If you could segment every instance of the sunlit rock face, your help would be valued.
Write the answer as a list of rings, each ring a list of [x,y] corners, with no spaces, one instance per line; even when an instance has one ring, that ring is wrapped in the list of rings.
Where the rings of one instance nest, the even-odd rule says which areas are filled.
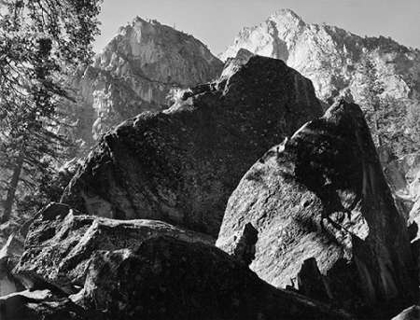
[[[277,287],[292,286],[305,294],[331,300],[359,315],[364,314],[368,309],[375,314],[382,312],[391,314],[402,306],[407,307],[416,301],[417,281],[406,222],[396,208],[389,188],[385,180],[376,151],[361,109],[355,104],[340,101],[329,109],[324,116],[307,123],[282,144],[272,148],[251,167],[229,199],[216,245],[228,253],[235,256],[247,225],[252,224],[258,239],[252,242],[254,258],[250,266],[262,279]],[[368,314],[367,319],[375,318]]]
[[[407,48],[388,38],[380,37],[361,37],[334,26],[311,24],[304,22],[297,14],[290,10],[280,10],[259,25],[243,29],[235,39],[233,44],[220,56],[222,60],[234,57],[241,48],[246,49],[255,54],[284,60],[291,67],[299,71],[313,82],[318,97],[323,101],[327,101],[345,91],[349,90],[356,102],[359,102],[362,85],[361,75],[358,69],[362,56],[366,55],[373,60],[381,80],[384,84],[386,94],[396,98],[406,98],[411,97],[416,93],[420,92],[420,51]]]
[[[384,172],[387,178],[388,183],[393,191],[394,197],[401,210],[404,214],[409,224],[415,222],[420,226],[420,153],[413,153],[389,162],[384,168]]]
[[[90,145],[114,125],[143,111],[152,111],[165,109],[168,105],[167,96],[172,88],[185,88],[216,79],[220,75],[223,65],[221,61],[214,57],[204,44],[192,36],[163,25],[156,21],[147,21],[137,17],[129,24],[120,28],[119,32],[100,53],[96,56],[92,65],[75,77],[74,85],[78,90],[78,104],[73,107],[73,113],[78,125],[75,139],[79,138],[83,142]]]

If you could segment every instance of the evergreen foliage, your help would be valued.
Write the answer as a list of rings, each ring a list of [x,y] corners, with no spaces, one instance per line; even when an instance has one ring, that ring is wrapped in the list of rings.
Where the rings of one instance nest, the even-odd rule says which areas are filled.
[[[97,16],[100,11],[100,0],[3,0],[0,6],[0,155],[1,169],[0,192],[3,210],[1,222],[7,221],[10,217],[17,193],[26,188],[34,190],[40,185],[38,179],[50,171],[52,165],[60,162],[68,145],[66,137],[62,134],[63,118],[58,109],[61,99],[71,99],[66,86],[66,80],[80,65],[89,63],[93,53],[91,44],[98,31],[98,23]]]

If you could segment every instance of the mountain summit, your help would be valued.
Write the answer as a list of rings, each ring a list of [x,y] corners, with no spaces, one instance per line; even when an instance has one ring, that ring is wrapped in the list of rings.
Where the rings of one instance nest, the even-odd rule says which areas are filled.
[[[244,28],[235,39],[233,44],[221,55],[222,61],[235,56],[241,48],[246,49],[255,54],[280,59],[312,80],[318,97],[325,102],[345,91],[349,91],[356,101],[360,101],[362,86],[358,68],[364,57],[372,60],[383,84],[386,93],[394,98],[411,98],[420,92],[420,51],[403,46],[389,38],[382,37],[361,37],[334,26],[305,23],[296,13],[288,9],[283,9],[270,16],[267,20],[256,26],[249,28]]]
[[[120,28],[117,34],[100,53],[96,56],[92,65],[75,77],[74,86],[79,89],[81,101],[74,108],[75,117],[78,121],[77,135],[90,145],[103,133],[120,122],[136,115],[144,111],[152,111],[161,110],[167,107],[167,97],[172,88],[186,88],[216,79],[222,70],[224,64],[214,56],[204,44],[192,36],[160,23],[155,20],[145,20],[137,16],[132,22]]]

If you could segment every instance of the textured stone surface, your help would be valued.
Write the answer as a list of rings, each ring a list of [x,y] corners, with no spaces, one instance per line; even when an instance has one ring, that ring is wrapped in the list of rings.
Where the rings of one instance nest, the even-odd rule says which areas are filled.
[[[291,134],[306,121],[320,115],[321,108],[315,96],[310,81],[278,60],[255,56],[228,77],[207,86],[207,91],[180,102],[170,109],[161,113],[144,113],[120,125],[104,137],[68,186],[62,200],[80,210],[91,214],[122,219],[149,218],[166,221],[215,236],[218,232],[224,210],[229,196],[246,170],[270,147],[280,142],[287,135]]]
[[[391,39],[383,37],[361,37],[334,26],[305,23],[297,14],[290,10],[280,10],[259,25],[254,27],[244,28],[235,39],[233,43],[221,57],[223,61],[230,57],[235,57],[239,49],[245,49],[255,54],[284,60],[291,67],[297,70],[312,81],[318,96],[325,101],[349,90],[357,103],[363,86],[360,72],[356,69],[363,55],[367,55],[372,59],[385,86],[385,94],[399,99],[412,97],[420,92],[420,50],[411,49],[399,44]]]
[[[231,257],[208,242],[206,237],[190,231],[185,231],[162,222],[140,220],[122,221],[83,215],[75,215],[71,211],[66,215],[59,205],[54,213],[53,206],[47,211],[39,215],[30,228],[25,245],[25,252],[14,272],[26,281],[34,291],[13,294],[0,300],[1,315],[8,314],[7,319],[45,319],[38,315],[48,315],[47,319],[101,319],[105,320],[128,319],[210,319],[214,320],[247,319],[350,319],[350,315],[333,307],[294,293],[276,289],[260,279],[242,263]],[[25,318],[28,314],[34,316]]]
[[[420,319],[420,307],[418,306],[413,306],[409,308],[408,308],[392,319],[393,320],[415,320]]]
[[[0,319],[5,320],[102,320],[104,319],[103,315],[95,311],[87,311],[71,302],[68,298],[61,296],[54,295],[51,291],[47,290],[28,291],[27,290],[0,297]]]
[[[405,219],[396,209],[390,190],[386,183],[369,131],[359,106],[342,101],[329,109],[323,117],[307,123],[288,140],[266,153],[245,175],[229,200],[217,244],[228,253],[232,253],[245,225],[250,222],[258,231],[258,241],[256,245],[256,258],[250,266],[261,278],[280,288],[295,282],[305,260],[315,258],[321,273],[325,276],[333,299],[351,310],[358,310],[363,305],[374,305],[384,301],[396,301],[384,307],[412,304],[417,295],[417,281]]]
[[[77,105],[73,106],[74,117],[78,124],[75,134],[75,139],[80,138],[89,145],[113,126],[144,111],[161,110],[168,107],[167,97],[172,88],[186,88],[216,79],[222,70],[224,64],[211,54],[207,47],[194,37],[162,24],[154,20],[144,20],[138,17],[129,24],[120,28],[119,32],[95,58],[94,63],[74,78],[74,86],[78,89],[79,99]]]
[[[385,175],[397,202],[404,213],[410,224],[413,221],[420,225],[420,153],[412,153],[401,158],[390,161],[385,165],[384,170]]]
[[[185,231],[162,222],[146,220],[122,221],[101,218],[83,215],[71,209],[64,210],[62,205],[56,204],[43,211],[32,224],[25,242],[25,251],[16,267],[14,272],[25,284],[29,288],[41,286],[57,288],[67,293],[76,293],[84,283],[87,270],[92,256],[96,252],[102,250],[137,249],[146,239],[165,236],[182,239],[187,242],[200,241],[210,243],[210,237],[201,235],[190,231]]]
[[[15,236],[11,235],[6,242],[0,251],[0,297],[17,291],[23,289],[23,287],[20,283],[14,276],[12,273],[13,269],[18,262],[19,258],[23,251],[23,246],[22,242],[18,240]]]
[[[107,316],[113,319],[253,319],[341,319],[350,317],[337,310],[293,293],[275,289],[261,280],[247,268],[216,248],[202,244],[192,243],[162,237],[158,239],[149,239],[137,250],[123,250],[111,252],[102,252],[94,257],[84,289],[76,303],[98,310],[107,310]]]

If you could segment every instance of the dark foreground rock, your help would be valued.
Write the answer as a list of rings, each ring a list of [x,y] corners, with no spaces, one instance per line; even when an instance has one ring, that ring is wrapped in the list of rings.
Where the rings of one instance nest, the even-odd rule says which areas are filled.
[[[227,319],[351,319],[349,315],[337,309],[294,293],[276,289],[260,279],[243,264],[201,238],[198,234],[181,230],[159,221],[120,221],[70,213],[53,215],[53,210],[49,210],[50,214],[37,217],[28,233],[25,252],[15,272],[26,279],[33,289],[48,293],[47,297],[32,301],[29,312],[27,299],[17,294],[18,298],[6,299],[10,306],[12,302],[27,313],[34,312],[37,316],[50,310],[51,303],[56,303],[56,311],[62,314],[62,318],[52,317],[57,314],[53,312],[49,319],[129,319],[205,319],[220,320]],[[27,319],[44,319],[36,316]]]
[[[211,243],[211,237],[180,229],[159,221],[146,220],[124,221],[107,219],[84,215],[61,204],[53,204],[43,210],[33,222],[25,241],[25,251],[13,273],[20,278],[29,289],[41,286],[45,288],[56,288],[69,294],[78,292],[84,284],[87,271],[93,255],[98,251],[102,250],[137,249],[145,240],[158,237],[169,236],[175,239],[179,238],[187,242],[200,242]]]
[[[62,296],[57,296],[48,290],[28,291],[28,290],[0,297],[0,319],[3,320],[102,320],[104,316],[100,313],[95,311],[88,311],[77,305],[67,298]]]
[[[349,310],[356,311],[364,318],[385,318],[400,308],[415,303],[417,296],[417,281],[405,219],[396,209],[390,190],[386,183],[369,131],[359,106],[342,101],[329,109],[323,117],[306,124],[288,140],[266,153],[246,174],[229,200],[217,244],[220,248],[233,255],[246,223],[250,223],[258,230],[258,240],[255,246],[255,258],[250,267],[262,278],[277,287],[294,286],[306,293],[314,292],[319,297],[328,297]],[[305,260],[316,258],[316,264],[305,265]],[[317,290],[313,291],[314,283],[320,284]],[[324,278],[319,279],[317,267]]]
[[[418,306],[413,306],[411,307],[410,307],[405,310],[397,316],[391,319],[394,320],[416,320],[420,319],[420,307]]]
[[[160,113],[144,113],[122,124],[105,136],[70,183],[61,200],[79,210],[95,215],[123,219],[146,218],[158,219],[217,236],[227,201],[239,180],[250,166],[270,147],[292,133],[304,123],[321,114],[321,108],[315,96],[311,82],[279,60],[255,56],[233,73],[208,86],[208,90],[184,101],[180,100],[170,110]]]

